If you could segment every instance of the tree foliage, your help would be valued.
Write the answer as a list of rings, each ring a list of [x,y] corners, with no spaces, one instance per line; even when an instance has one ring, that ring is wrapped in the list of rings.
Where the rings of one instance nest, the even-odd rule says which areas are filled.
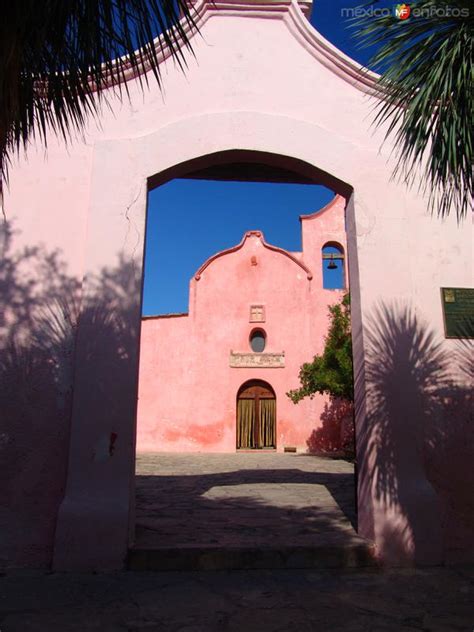
[[[417,184],[428,196],[430,209],[445,217],[453,209],[460,220],[472,208],[473,194],[473,126],[474,50],[473,46],[474,14],[472,0],[420,0],[407,3],[411,12],[409,19],[401,20],[392,11],[366,12],[355,20],[356,36],[362,46],[374,46],[377,51],[369,65],[382,73],[378,82],[383,96],[376,109],[375,126],[387,125],[386,137],[393,137],[397,163],[393,174],[410,186]],[[379,0],[364,5],[369,9],[377,8]]]
[[[317,393],[330,395],[334,397],[353,401],[354,394],[353,377],[352,349],[350,315],[350,296],[346,293],[341,302],[329,307],[330,326],[325,341],[325,347],[322,355],[316,355],[311,363],[306,363],[301,367],[299,375],[301,387],[290,391],[286,394],[296,404],[305,397],[312,397]]]
[[[180,67],[186,65],[183,46],[190,48],[188,26],[195,27],[188,4],[183,0],[40,0],[16,0],[2,3],[2,17],[0,21],[0,188],[7,175],[7,169],[12,156],[36,137],[42,142],[46,141],[48,128],[68,142],[73,133],[83,129],[89,117],[98,115],[105,97],[103,88],[113,86],[115,95],[127,90],[126,80],[134,75],[143,85],[148,80],[145,71],[150,71],[160,85],[160,55],[165,46]],[[154,40],[161,33],[156,47]]]

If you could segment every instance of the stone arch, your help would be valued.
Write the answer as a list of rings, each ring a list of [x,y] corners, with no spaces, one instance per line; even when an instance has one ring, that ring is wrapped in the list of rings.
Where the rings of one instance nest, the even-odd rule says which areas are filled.
[[[286,117],[252,112],[228,112],[199,116],[179,121],[143,137],[105,140],[96,144],[91,186],[83,288],[84,295],[93,297],[92,278],[117,255],[130,263],[135,275],[126,291],[134,284],[136,295],[124,325],[136,331],[123,351],[129,358],[127,374],[115,375],[111,372],[102,388],[100,403],[91,394],[91,381],[94,377],[81,368],[86,363],[82,353],[93,332],[85,322],[78,328],[70,448],[66,492],[58,514],[53,565],[55,569],[90,568],[121,568],[134,532],[134,484],[139,337],[147,190],[178,176],[222,177],[228,167],[237,165],[238,180],[254,169],[263,182],[274,176],[278,181],[311,182],[324,185],[346,198],[346,209],[353,213],[352,186],[339,175],[339,156],[348,154],[345,141],[330,139],[327,131],[310,123]],[[112,434],[117,436],[113,459],[107,459],[107,466],[89,459],[90,446],[103,445]],[[355,231],[348,233],[352,242],[351,266],[357,275]],[[372,513],[369,497],[363,507],[370,523]],[[357,290],[355,286],[353,301],[353,319],[357,318]],[[333,151],[321,153],[314,148],[331,144]],[[93,348],[100,358],[101,342],[99,338]],[[118,390],[117,384],[129,383],[129,388]],[[100,547],[90,544],[91,540],[102,543]],[[112,403],[115,416],[111,415]]]
[[[346,198],[351,194],[352,187],[334,175],[325,171],[317,166],[290,155],[252,149],[225,149],[185,160],[166,169],[148,178],[148,187],[152,189],[175,178],[187,178],[248,181],[281,182],[309,184],[321,184]]]

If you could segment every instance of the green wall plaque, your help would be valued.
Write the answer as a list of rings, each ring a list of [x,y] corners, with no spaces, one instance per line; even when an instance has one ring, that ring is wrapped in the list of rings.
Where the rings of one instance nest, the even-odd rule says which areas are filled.
[[[441,296],[443,309],[445,332],[446,338],[474,338],[474,288],[441,288]]]

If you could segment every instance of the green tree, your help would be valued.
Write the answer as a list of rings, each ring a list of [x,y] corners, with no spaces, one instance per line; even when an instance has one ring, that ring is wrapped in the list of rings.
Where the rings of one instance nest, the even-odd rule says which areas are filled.
[[[398,162],[393,175],[411,186],[416,183],[428,196],[430,209],[445,217],[454,208],[459,221],[472,208],[473,194],[473,81],[474,71],[473,36],[474,14],[472,0],[418,0],[408,2],[411,13],[409,19],[401,19],[393,12],[381,12],[376,15],[370,11],[353,23],[360,46],[374,46],[377,51],[369,64],[380,73],[379,86],[383,95],[376,109],[375,126],[387,125],[386,137],[393,137]],[[377,7],[381,0],[376,0],[363,6],[369,9]],[[422,174],[420,183],[419,166]]]
[[[68,141],[75,132],[82,130],[90,117],[97,117],[105,100],[105,88],[110,86],[119,97],[127,93],[127,80],[132,76],[137,77],[143,87],[148,80],[144,71],[150,70],[160,85],[160,57],[165,46],[180,67],[186,64],[183,46],[189,47],[190,31],[195,25],[188,4],[182,0],[15,0],[3,3],[0,24],[0,188],[7,175],[7,169],[12,156],[36,137],[45,143],[48,128]],[[157,47],[153,41],[160,32],[162,34]]]
[[[352,351],[350,316],[350,296],[347,292],[341,302],[329,307],[330,325],[325,341],[325,347],[322,355],[316,355],[312,362],[303,364],[300,370],[299,376],[301,387],[297,389],[291,390],[286,394],[295,404],[307,397],[313,397],[316,393],[325,394],[352,402],[354,397]]]

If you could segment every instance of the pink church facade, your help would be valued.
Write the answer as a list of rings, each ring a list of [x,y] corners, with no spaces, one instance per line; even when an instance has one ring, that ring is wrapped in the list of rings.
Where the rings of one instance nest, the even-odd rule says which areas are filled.
[[[343,254],[346,250],[344,222],[345,199],[338,195],[321,212],[301,217],[302,252],[289,252],[266,243],[261,231],[248,231],[237,246],[216,254],[205,262],[190,281],[189,314],[145,317],[142,323],[137,422],[137,451],[195,451],[233,452],[237,449],[254,448],[296,449],[301,452],[311,449],[313,433],[322,427],[321,416],[330,402],[321,394],[294,405],[285,393],[299,386],[298,374],[302,364],[322,352],[328,325],[328,306],[340,300],[345,290],[323,288],[322,253],[327,243],[337,245]],[[239,415],[238,397],[243,385],[256,381],[266,384],[274,394],[276,411],[271,420],[272,436],[267,442],[259,436],[248,442],[242,435],[242,420]],[[262,346],[255,352],[252,347],[252,337],[260,336]],[[331,445],[332,450],[340,448],[336,436]],[[336,265],[345,267],[345,258],[337,260]],[[251,428],[258,424],[257,411]],[[347,280],[347,268],[342,275]]]

